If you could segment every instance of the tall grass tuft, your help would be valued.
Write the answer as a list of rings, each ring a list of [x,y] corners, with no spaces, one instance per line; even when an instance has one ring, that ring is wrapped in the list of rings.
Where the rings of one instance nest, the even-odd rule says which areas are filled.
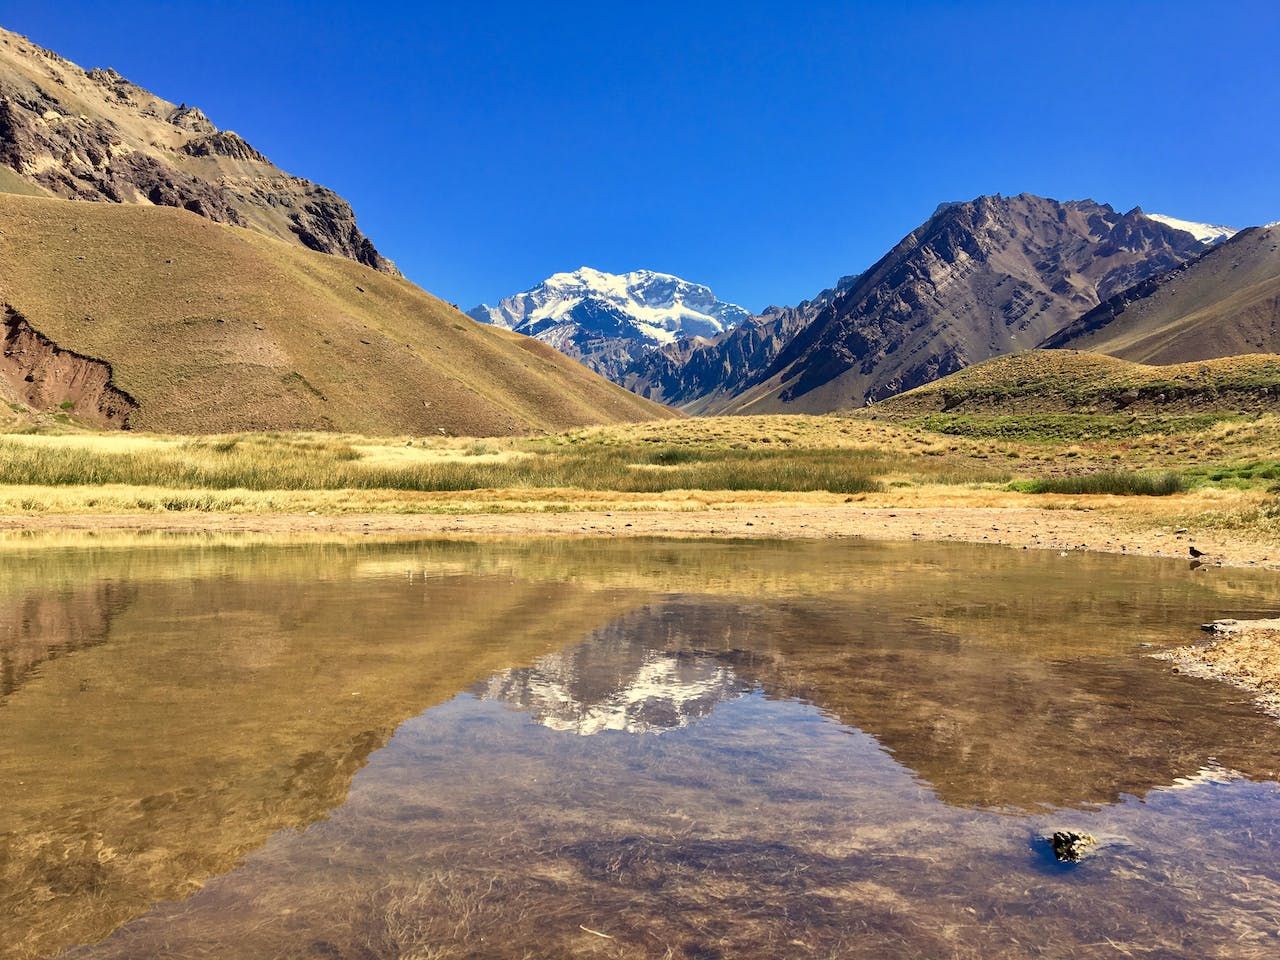
[[[1041,478],[1029,482],[1024,488],[1033,493],[1083,494],[1105,494],[1127,496],[1166,496],[1183,492],[1188,488],[1187,481],[1180,475],[1171,471],[1150,472],[1105,471],[1074,476]]]

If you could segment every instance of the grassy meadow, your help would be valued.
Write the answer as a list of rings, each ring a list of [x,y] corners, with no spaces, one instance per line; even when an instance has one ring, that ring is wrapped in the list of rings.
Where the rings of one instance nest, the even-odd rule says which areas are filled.
[[[1280,534],[1280,416],[1214,414],[1162,416],[1056,413],[1031,415],[932,414],[892,421],[868,415],[699,418],[591,428],[519,438],[371,437],[309,433],[256,433],[193,437],[41,430],[0,435],[0,514],[45,514],[201,511],[224,513],[427,513],[628,508],[655,509],[741,502],[837,502],[851,499],[873,506],[1023,505],[1058,508],[1159,501],[1158,516],[1187,524]]]

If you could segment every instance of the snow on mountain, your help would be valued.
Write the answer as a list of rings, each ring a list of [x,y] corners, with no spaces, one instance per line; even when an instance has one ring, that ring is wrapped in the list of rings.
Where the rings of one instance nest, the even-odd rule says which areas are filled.
[[[1172,228],[1190,233],[1198,240],[1208,245],[1214,245],[1231,237],[1239,231],[1229,227],[1188,221],[1164,215],[1148,213],[1147,218]]]
[[[712,337],[734,326],[751,316],[745,308],[718,300],[709,288],[669,274],[641,270],[619,275],[584,267],[572,272],[557,273],[529,290],[504,298],[495,306],[482,304],[467,312],[473,318],[540,339],[613,379],[632,361],[650,349],[690,336]]]

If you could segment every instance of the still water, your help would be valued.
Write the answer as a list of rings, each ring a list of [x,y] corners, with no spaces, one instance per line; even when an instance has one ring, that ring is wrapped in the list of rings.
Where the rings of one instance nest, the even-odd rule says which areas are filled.
[[[1230,686],[1180,675],[1151,653],[1196,638],[1205,619],[1275,615],[1280,581],[1274,574],[1189,569],[1179,563],[968,546],[689,542],[248,544],[231,541],[156,540],[65,546],[8,541],[0,550],[0,956],[289,958],[1280,957],[1280,726]],[[1060,830],[1087,832],[1099,841],[1080,864],[1059,864],[1045,838]]]

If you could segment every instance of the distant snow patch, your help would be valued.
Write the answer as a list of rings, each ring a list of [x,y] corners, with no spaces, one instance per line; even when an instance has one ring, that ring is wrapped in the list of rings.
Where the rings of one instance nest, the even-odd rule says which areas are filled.
[[[1216,244],[1230,238],[1239,231],[1230,227],[1194,222],[1159,214],[1145,214],[1149,219],[1163,224],[1171,228],[1190,233],[1199,241],[1208,245]]]

